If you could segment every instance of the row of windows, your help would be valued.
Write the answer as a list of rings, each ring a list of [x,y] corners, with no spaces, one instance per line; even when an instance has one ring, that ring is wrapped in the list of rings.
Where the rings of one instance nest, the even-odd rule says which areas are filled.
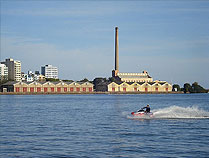
[[[45,93],[49,92],[53,93],[54,92],[92,92],[93,90],[93,88],[91,87],[82,87],[84,88],[76,87],[69,87],[71,88],[63,87],[56,87],[58,88],[52,87],[43,87],[45,88],[38,87],[34,88],[36,87],[25,87],[19,88],[21,87],[15,87],[15,92],[32,92],[30,93],[37,92],[45,92]]]
[[[58,74],[58,72],[45,72],[45,74]]]
[[[112,92],[115,92],[116,91],[115,87],[112,87]],[[125,87],[121,90],[124,92],[128,91],[127,90]],[[144,91],[147,92],[148,92],[148,88],[144,88]],[[158,92],[160,90],[157,88],[155,88],[155,91]],[[133,91],[137,92],[137,88],[134,88]],[[168,88],[164,88],[166,89],[164,90],[168,92]],[[118,91],[121,91],[119,87]]]

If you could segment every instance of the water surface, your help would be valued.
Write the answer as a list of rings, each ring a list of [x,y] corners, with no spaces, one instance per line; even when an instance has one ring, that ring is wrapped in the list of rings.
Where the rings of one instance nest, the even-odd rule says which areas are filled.
[[[209,94],[147,94],[145,95],[142,94],[138,95],[0,95],[0,157],[22,157],[20,158],[29,157],[67,157],[147,157],[171,157],[175,158],[184,157],[208,157],[209,153],[209,115]],[[146,119],[132,118],[130,113],[146,105],[150,104],[152,110],[157,117],[153,119]]]

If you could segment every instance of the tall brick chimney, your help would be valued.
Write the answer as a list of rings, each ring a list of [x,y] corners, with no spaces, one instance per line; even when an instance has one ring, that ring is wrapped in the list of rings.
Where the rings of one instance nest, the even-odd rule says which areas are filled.
[[[119,52],[118,43],[119,45],[118,40],[118,27],[115,27],[115,70],[118,70],[119,72]]]
[[[112,75],[113,77],[117,76],[117,74],[119,71],[119,49],[118,34],[118,27],[115,27],[115,70],[112,71]]]

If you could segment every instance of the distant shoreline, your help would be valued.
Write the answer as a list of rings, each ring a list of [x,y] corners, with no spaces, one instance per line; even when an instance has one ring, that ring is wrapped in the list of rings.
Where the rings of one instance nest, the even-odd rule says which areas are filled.
[[[87,92],[83,93],[85,92],[75,93],[77,92],[71,93],[23,93],[7,92],[0,92],[0,95],[76,95],[83,94],[81,95],[96,94],[111,94],[109,95],[114,94],[112,95],[117,94],[184,94],[184,92]]]

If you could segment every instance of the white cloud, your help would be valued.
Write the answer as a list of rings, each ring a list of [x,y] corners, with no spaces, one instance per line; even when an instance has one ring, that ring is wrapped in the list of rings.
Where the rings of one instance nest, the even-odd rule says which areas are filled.
[[[60,78],[71,79],[77,80],[82,79],[85,77],[92,79],[97,76],[102,76],[106,77],[107,75],[111,75],[112,65],[113,65],[112,58],[114,57],[106,55],[105,51],[106,52],[110,51],[108,48],[106,49],[91,48],[87,49],[62,50],[51,44],[46,43],[42,43],[36,42],[37,43],[29,42],[24,42],[29,40],[27,39],[19,38],[11,38],[7,37],[2,39],[2,46],[1,50],[2,54],[2,60],[10,57],[22,62],[22,71],[26,72],[29,70],[40,70],[40,67],[46,64],[51,64],[59,68],[59,74]],[[34,39],[29,39],[32,41]]]
[[[172,57],[177,56],[183,52],[184,56],[186,54],[196,53],[194,52],[198,53],[198,56],[208,54],[208,52],[206,51],[201,51],[200,47],[201,48],[206,47],[204,48],[209,48],[209,38],[206,36],[199,39],[195,39],[185,40],[186,39],[178,40],[159,40],[153,41],[155,40],[143,41],[142,43],[138,44],[135,43],[122,46],[121,45],[120,51],[121,51],[123,56],[129,56],[139,54],[141,54],[141,56],[154,56],[152,57],[164,55]],[[175,50],[176,54],[172,54]],[[196,51],[197,49],[196,48],[200,51]]]
[[[47,5],[51,3],[47,3],[44,6],[44,4],[39,7],[33,8],[35,7],[27,8],[21,8],[21,7],[14,9],[3,9],[2,11],[2,15],[18,15],[37,16],[53,16],[60,17],[58,16],[65,17],[74,17],[85,16],[83,17],[90,16],[99,16],[115,14],[120,12],[124,12],[124,9],[119,7],[116,5],[114,5],[114,7],[109,3],[111,2],[102,2],[98,3],[92,2],[85,3],[75,2],[67,2],[65,3],[60,8],[60,4],[59,6],[58,2],[56,7],[51,7]]]

